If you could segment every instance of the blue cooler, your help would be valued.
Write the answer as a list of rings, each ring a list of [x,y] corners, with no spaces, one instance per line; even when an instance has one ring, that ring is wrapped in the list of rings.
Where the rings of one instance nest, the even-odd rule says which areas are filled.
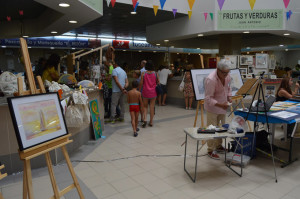
[[[252,158],[256,157],[256,138],[254,138],[254,147],[253,144],[253,139],[254,133],[252,132],[246,132],[245,136],[242,138],[238,138],[238,142],[239,141],[241,145],[243,141],[243,144],[243,155],[246,155]],[[229,143],[232,145],[228,147],[229,151],[235,152],[234,151],[235,149],[237,144],[236,141],[232,141]],[[236,153],[242,154],[241,153],[241,149],[239,145],[237,147]],[[240,139],[244,139],[243,140],[242,142]],[[253,154],[252,151],[252,147],[253,149]]]

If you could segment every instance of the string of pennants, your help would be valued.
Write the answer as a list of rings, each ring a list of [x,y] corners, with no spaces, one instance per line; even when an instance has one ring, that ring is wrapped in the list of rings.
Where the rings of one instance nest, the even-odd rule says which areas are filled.
[[[187,0],[189,5],[190,10],[188,12],[189,19],[191,19],[192,13],[192,9],[196,0]],[[210,12],[211,13],[205,12],[203,13],[204,17],[206,23],[208,17],[208,13],[211,19],[212,21],[214,17],[214,13]],[[139,4],[138,0],[132,0],[132,3],[133,7],[135,13]],[[226,0],[217,0],[219,7],[219,8],[221,11]],[[256,2],[256,0],[248,0],[251,10],[253,10]],[[116,2],[116,0],[106,0],[107,2],[107,4],[108,8],[110,4],[114,7]],[[160,5],[153,5],[154,15],[156,16],[158,12],[159,6]],[[291,17],[291,15],[294,13],[290,10],[286,12],[286,17],[288,21]],[[163,10],[166,0],[160,0],[160,4],[161,10]],[[290,2],[290,0],[283,0],[284,5],[287,10],[287,8]],[[175,19],[176,16],[177,10],[178,9],[173,8],[172,11]]]

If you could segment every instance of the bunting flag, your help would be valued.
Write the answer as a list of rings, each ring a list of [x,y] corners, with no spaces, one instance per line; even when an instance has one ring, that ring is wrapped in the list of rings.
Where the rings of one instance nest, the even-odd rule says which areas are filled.
[[[287,8],[290,2],[290,0],[283,0],[285,7],[286,8]]]
[[[213,13],[210,13],[211,20],[213,20]]]
[[[139,2],[137,2],[134,8],[134,12],[136,12],[136,10],[139,4]]]
[[[156,5],[153,5],[154,12],[155,16],[157,15],[158,7],[160,6]]]
[[[23,10],[19,10],[19,15],[22,16],[24,15],[24,11]]]
[[[192,12],[193,11],[188,11],[189,20],[191,18]]]
[[[161,7],[162,11],[165,4],[166,0],[160,0]]]
[[[6,17],[7,21],[11,22],[9,21],[11,21],[11,17],[9,16]]]
[[[139,0],[132,0],[133,7],[135,10],[136,5],[138,1]]]
[[[250,5],[252,11],[256,2],[256,0],[249,0],[249,3]]]
[[[190,9],[191,11],[195,2],[195,0],[188,0],[189,5]]]
[[[174,17],[175,18],[177,11],[177,9],[173,9],[173,13]]]
[[[207,12],[204,13],[205,21],[206,22],[208,14]]]
[[[225,1],[226,0],[217,0],[219,5],[220,10],[222,10],[223,5]]]
[[[115,5],[116,0],[111,0],[111,4],[113,8]]]
[[[110,4],[110,0],[106,0],[107,2],[107,6],[108,8]]]
[[[286,13],[287,20],[288,20],[292,17],[290,16],[294,13],[290,10],[287,12]]]

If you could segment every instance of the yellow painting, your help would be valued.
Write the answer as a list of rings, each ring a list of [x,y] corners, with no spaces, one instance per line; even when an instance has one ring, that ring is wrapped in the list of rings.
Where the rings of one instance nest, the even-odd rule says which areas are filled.
[[[24,131],[25,131],[26,139],[30,140],[34,138],[48,134],[50,134],[59,130],[62,128],[60,122],[55,102],[55,100],[48,100],[46,101],[38,101],[33,103],[19,104],[18,107]]]

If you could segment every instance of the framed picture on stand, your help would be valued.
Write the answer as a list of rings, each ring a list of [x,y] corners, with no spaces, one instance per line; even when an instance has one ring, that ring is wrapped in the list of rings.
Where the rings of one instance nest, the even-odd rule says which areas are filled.
[[[16,97],[12,97],[7,99],[13,123],[15,132],[20,150],[22,151],[29,148],[68,134],[59,98],[57,93],[46,93],[44,94],[31,95]]]
[[[258,53],[256,55],[256,68],[261,69],[267,69],[268,67],[268,54],[264,54]]]
[[[253,63],[253,56],[247,55],[240,55],[240,65],[252,65]]]

